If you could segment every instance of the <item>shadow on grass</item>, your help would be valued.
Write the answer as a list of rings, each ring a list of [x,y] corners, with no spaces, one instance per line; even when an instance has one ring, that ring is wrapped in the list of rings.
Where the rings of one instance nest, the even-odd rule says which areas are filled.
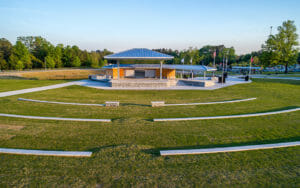
[[[271,79],[257,78],[253,78],[253,82],[254,81],[258,83],[276,83],[287,84],[296,85],[300,85],[300,80],[295,80],[279,79]]]
[[[22,80],[39,80],[36,78],[27,78],[19,76],[0,76],[0,79],[7,79]]]
[[[138,106],[147,107],[151,107],[151,105],[140,104],[130,103],[121,103],[120,106]]]
[[[154,157],[159,157],[160,155],[160,150],[175,150],[194,149],[205,149],[210,148],[225,147],[242,146],[253,145],[272,144],[285,142],[289,142],[300,141],[300,136],[296,136],[298,137],[283,138],[270,140],[266,140],[260,141],[262,140],[245,142],[237,143],[219,144],[197,145],[191,146],[166,147],[161,147],[150,149],[142,150],[142,152],[152,155]]]
[[[118,145],[110,145],[97,147],[88,149],[88,151],[90,151],[94,153],[96,152],[100,152],[101,150],[113,148],[125,146],[123,147],[127,147],[129,145],[125,144],[120,144]]]

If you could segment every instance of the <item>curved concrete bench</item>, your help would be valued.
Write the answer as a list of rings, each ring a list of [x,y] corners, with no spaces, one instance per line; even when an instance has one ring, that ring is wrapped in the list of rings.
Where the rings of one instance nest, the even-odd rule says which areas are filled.
[[[90,157],[92,154],[92,152],[84,151],[85,152],[75,151],[56,151],[38,150],[32,150],[20,149],[16,149],[0,148],[0,153],[12,154],[25,155],[34,155],[51,156],[56,156],[73,157]]]
[[[71,105],[75,105],[90,106],[106,106],[103,104],[94,104],[78,103],[72,103],[64,102],[48,101],[38,100],[28,99],[22,98],[18,98],[18,100],[23,101],[36,102],[40,103],[44,103],[59,104]]]
[[[293,109],[277,111],[262,113],[247,114],[237,115],[218,116],[202,117],[197,117],[179,118],[165,118],[153,119],[153,121],[180,121],[197,120],[201,120],[218,119],[223,119],[236,118],[249,117],[262,116],[278,114],[291,112],[298,111],[300,110],[300,108],[295,108]]]
[[[193,103],[177,104],[164,104],[164,106],[176,106],[191,105],[203,105],[212,104],[216,104],[231,103],[240,102],[254,100],[257,98],[249,98],[247,99],[240,99],[236,100],[224,101],[211,102],[199,103]]]
[[[176,150],[162,150],[160,151],[160,155],[164,156],[171,155],[183,155],[202,154],[214,153],[227,152],[232,152],[245,151],[252,150],[269,149],[285,147],[299,146],[300,145],[300,141],[295,141],[297,142],[290,142],[280,143],[270,144],[252,145],[242,146],[226,147],[212,148],[200,149],[196,149]]]
[[[20,115],[10,114],[6,114],[0,113],[0,116],[7,117],[22,118],[31,119],[48,120],[54,120],[71,121],[78,121],[95,122],[111,122],[111,119],[92,119],[76,118],[68,118],[52,117],[48,117],[34,116]]]

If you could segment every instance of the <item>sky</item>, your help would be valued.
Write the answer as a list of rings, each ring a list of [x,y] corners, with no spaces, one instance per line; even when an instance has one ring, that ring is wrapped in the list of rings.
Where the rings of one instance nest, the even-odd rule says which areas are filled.
[[[105,48],[115,52],[133,48],[169,48],[181,50],[191,47],[200,48],[205,45],[218,45],[223,44],[228,47],[234,46],[237,55],[259,50],[270,33],[270,26],[274,27],[271,33],[276,34],[277,27],[287,20],[294,20],[299,34],[300,26],[300,0],[0,0],[0,38],[5,38],[15,43],[17,36],[42,36],[55,45],[59,43],[66,45],[77,45],[80,49],[95,50],[101,50]]]

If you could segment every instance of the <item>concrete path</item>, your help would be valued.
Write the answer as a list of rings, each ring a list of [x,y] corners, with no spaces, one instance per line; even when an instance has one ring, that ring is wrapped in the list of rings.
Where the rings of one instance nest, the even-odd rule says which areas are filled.
[[[223,101],[213,102],[197,103],[192,103],[176,104],[164,104],[164,106],[178,106],[193,105],[203,105],[212,104],[216,104],[231,103],[240,102],[254,100],[257,98],[249,98],[247,99],[241,99],[237,100]]]
[[[55,156],[72,157],[91,157],[92,153],[93,152],[83,151],[85,152],[75,151],[56,151],[38,150],[32,150],[20,149],[16,149],[0,148],[0,153],[10,154],[27,155],[34,155],[51,156]]]
[[[20,115],[10,114],[6,114],[0,113],[0,116],[5,117],[23,118],[27,119],[31,119],[48,120],[54,120],[71,121],[77,121],[94,122],[111,122],[111,119],[92,119],[76,118],[69,118],[53,117],[48,117],[34,116]]]
[[[164,150],[160,151],[160,155],[164,156],[173,155],[183,155],[202,154],[216,153],[225,152],[232,152],[245,151],[252,150],[269,149],[285,147],[299,146],[300,145],[300,141],[295,141],[297,142],[292,142],[278,143],[272,144],[252,145],[242,146],[226,147],[212,148],[200,149],[196,149],[176,150]]]
[[[58,84],[47,86],[40,87],[34,88],[25,89],[12,91],[4,92],[0,92],[0,97],[5,97],[15,95],[21,94],[34,92],[47,90],[52,89],[60,88],[69,86],[74,85],[80,85],[84,83],[81,81],[73,81],[75,82],[70,82],[59,84]]]
[[[238,84],[245,84],[253,82],[251,80],[247,82],[246,82],[242,79],[237,78],[239,77],[229,77],[225,84],[217,83],[213,86],[207,87],[187,86],[181,86],[161,87],[157,88],[145,87],[132,87],[120,88],[116,88],[110,87],[107,83],[98,81],[86,80],[82,80],[83,83],[79,85],[84,86],[98,89],[109,90],[213,90]]]
[[[262,113],[247,114],[237,115],[218,116],[202,117],[196,117],[178,118],[163,118],[153,119],[153,121],[180,121],[197,120],[202,120],[217,119],[221,119],[238,118],[249,117],[262,116],[278,114],[291,112],[298,111],[300,110],[300,108],[295,108],[293,109],[277,111]]]
[[[89,106],[105,106],[105,104],[94,104],[78,103],[72,103],[64,102],[48,101],[38,100],[28,99],[22,98],[18,98],[18,100],[23,101],[33,102],[44,103],[58,104],[73,105]]]

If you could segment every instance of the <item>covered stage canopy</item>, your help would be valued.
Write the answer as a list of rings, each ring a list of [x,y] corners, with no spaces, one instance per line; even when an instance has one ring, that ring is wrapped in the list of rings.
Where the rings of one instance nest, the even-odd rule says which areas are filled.
[[[160,79],[164,78],[171,79],[176,79],[176,70],[189,71],[193,72],[202,72],[211,71],[215,71],[215,68],[199,65],[189,65],[167,64],[163,64],[164,60],[170,60],[174,58],[173,56],[165,54],[144,48],[134,48],[132,49],[113,54],[105,56],[103,58],[110,60],[114,60],[117,62],[116,64],[102,67],[106,69],[106,73],[114,79],[118,79],[126,77],[140,77],[155,78],[159,77]],[[159,64],[143,64],[142,61],[159,61]],[[136,64],[120,64],[120,61],[124,61],[128,61],[132,60]]]
[[[210,71],[214,71],[218,70],[216,68],[200,65],[188,65],[170,64],[166,64],[162,65],[163,70],[164,69],[169,69],[182,70],[200,72]],[[155,69],[159,69],[161,65],[157,64],[121,64],[120,63],[119,68],[131,68],[135,69],[140,68],[145,68],[149,69],[151,68]],[[107,69],[118,68],[118,65],[114,64],[112,65],[105,66],[102,68]]]
[[[104,57],[105,59],[114,60],[120,60],[129,59],[134,60],[132,59],[139,60],[169,60],[174,58],[174,57],[169,55],[154,51],[144,48],[135,48],[128,50],[113,54],[105,56]]]

